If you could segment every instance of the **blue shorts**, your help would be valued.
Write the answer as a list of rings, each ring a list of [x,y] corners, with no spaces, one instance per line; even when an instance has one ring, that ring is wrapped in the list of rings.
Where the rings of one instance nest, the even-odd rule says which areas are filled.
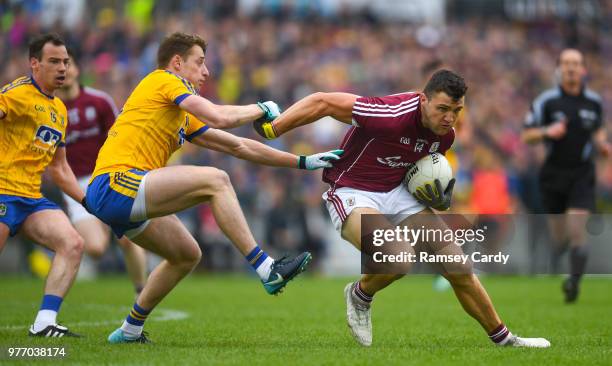
[[[24,221],[32,214],[39,211],[49,209],[60,209],[60,207],[56,204],[43,197],[37,199],[11,195],[0,195],[0,222],[6,224],[10,230],[10,236],[16,235]]]
[[[147,221],[140,221],[134,222],[130,221],[130,217],[140,182],[137,176],[141,179],[148,172],[132,169],[127,176],[125,172],[108,173],[99,175],[89,184],[86,194],[86,201],[89,212],[111,227],[116,236],[120,238],[128,231],[141,227]],[[125,194],[120,193],[118,190],[122,190]]]

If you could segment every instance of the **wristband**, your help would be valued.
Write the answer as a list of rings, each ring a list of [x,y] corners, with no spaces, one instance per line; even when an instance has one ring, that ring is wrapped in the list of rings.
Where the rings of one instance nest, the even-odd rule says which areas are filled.
[[[298,157],[298,168],[301,169],[306,169],[306,156],[302,155],[301,155],[299,156]]]
[[[268,139],[273,139],[277,137],[277,135],[273,125],[272,122],[266,122],[262,124],[262,128],[265,134],[265,137]]]

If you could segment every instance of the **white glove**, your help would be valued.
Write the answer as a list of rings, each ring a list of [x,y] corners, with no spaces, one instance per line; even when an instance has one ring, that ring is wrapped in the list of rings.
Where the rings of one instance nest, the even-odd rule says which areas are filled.
[[[322,168],[332,168],[332,161],[338,160],[344,151],[342,150],[333,150],[327,152],[314,154],[306,156],[302,155],[298,157],[298,169],[314,170]]]
[[[280,108],[275,102],[271,101],[264,102],[258,102],[257,105],[264,111],[264,115],[255,122],[263,123],[264,122],[271,122],[281,114]]]

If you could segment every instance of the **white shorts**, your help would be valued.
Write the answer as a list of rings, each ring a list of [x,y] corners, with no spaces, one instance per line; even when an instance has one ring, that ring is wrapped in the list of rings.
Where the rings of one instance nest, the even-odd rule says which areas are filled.
[[[330,189],[321,196],[326,202],[326,206],[330,215],[333,225],[338,232],[341,232],[343,223],[355,208],[372,208],[377,210],[383,214],[389,215],[393,224],[398,224],[408,216],[415,214],[427,208],[420,204],[407,190],[401,183],[399,186],[388,192],[372,192],[346,187],[335,189]]]
[[[63,193],[63,197],[66,204],[66,208],[71,222],[75,223],[82,220],[89,219],[97,219],[94,215],[90,215],[81,204],[81,203],[76,201],[69,196]],[[86,192],[89,181],[91,177],[90,175],[78,178],[78,182],[79,186],[83,189],[83,192]]]

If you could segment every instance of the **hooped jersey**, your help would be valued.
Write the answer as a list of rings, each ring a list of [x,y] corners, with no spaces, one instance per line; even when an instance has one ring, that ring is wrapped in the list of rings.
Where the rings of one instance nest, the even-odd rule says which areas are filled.
[[[436,135],[421,123],[420,98],[418,93],[409,92],[380,97],[359,97],[354,104],[352,114],[353,126],[346,134],[340,147],[345,153],[329,168],[323,170],[323,181],[330,184],[333,189],[348,187],[373,192],[388,192],[400,185],[410,165],[430,153],[437,152],[444,154],[452,146],[455,136],[454,130],[450,130],[447,134],[440,136]]]
[[[31,76],[18,78],[0,89],[0,109],[6,116],[0,120],[0,194],[5,194],[31,198],[42,198],[40,190],[42,174],[53,158],[57,148],[65,145],[65,133],[67,122],[67,111],[65,106],[59,98],[43,93]]]
[[[190,95],[198,95],[192,84],[183,78],[167,70],[155,70],[142,80],[129,97],[113,126],[108,132],[108,136],[98,155],[92,178],[105,173],[127,171],[133,169],[148,171],[165,166],[171,154],[183,145],[185,140],[189,141],[208,129],[207,125],[180,108],[179,104]]]
[[[80,87],[80,92],[76,98],[69,100],[63,100],[68,111],[68,123],[66,133],[66,155],[68,162],[77,178],[88,176],[93,172],[98,153],[105,141],[109,130],[115,121],[118,113],[111,96],[104,92],[90,87]]]

